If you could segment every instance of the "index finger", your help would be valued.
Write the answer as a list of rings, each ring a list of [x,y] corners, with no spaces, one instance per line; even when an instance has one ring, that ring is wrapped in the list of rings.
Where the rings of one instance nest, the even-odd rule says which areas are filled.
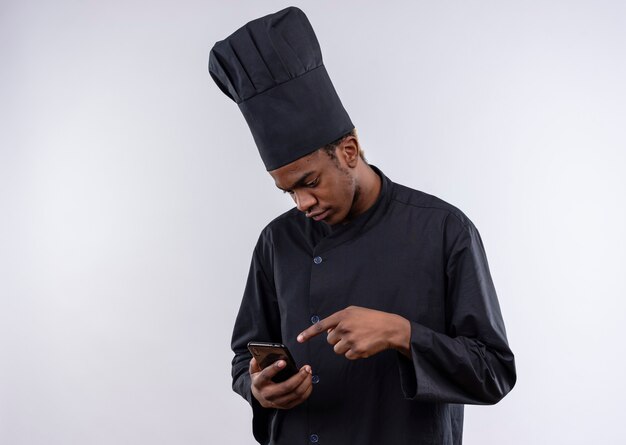
[[[323,332],[334,329],[338,325],[341,320],[341,311],[334,313],[327,317],[314,324],[302,332],[297,336],[297,341],[302,343],[318,335]]]

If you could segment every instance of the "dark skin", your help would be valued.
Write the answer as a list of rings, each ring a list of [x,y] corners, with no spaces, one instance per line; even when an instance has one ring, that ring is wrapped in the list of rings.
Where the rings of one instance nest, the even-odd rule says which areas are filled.
[[[260,405],[266,408],[289,409],[301,403],[309,397],[312,391],[312,371],[310,366],[306,365],[301,368],[299,372],[284,382],[278,383],[274,383],[271,379],[286,365],[285,361],[280,360],[262,370],[259,366],[255,358],[251,358],[249,370],[252,380],[251,387],[253,396],[259,401]]]
[[[357,136],[348,136],[335,150],[336,159],[331,158],[324,150],[318,150],[285,166],[269,172],[278,188],[290,194],[298,209],[315,220],[331,225],[347,223],[370,208],[375,202],[381,190],[381,179],[360,156],[359,142]],[[387,349],[395,349],[410,358],[410,321],[398,315],[356,306],[350,306],[331,315],[311,326],[298,335],[297,342],[303,343],[320,334],[326,333],[328,342],[336,353],[352,360],[369,357]],[[284,367],[285,363],[281,360],[261,371],[254,357],[250,363],[251,387],[252,393],[262,406],[268,408],[289,409],[305,401],[312,392],[312,370],[310,365],[303,366],[298,373],[282,383],[275,383],[270,379]]]

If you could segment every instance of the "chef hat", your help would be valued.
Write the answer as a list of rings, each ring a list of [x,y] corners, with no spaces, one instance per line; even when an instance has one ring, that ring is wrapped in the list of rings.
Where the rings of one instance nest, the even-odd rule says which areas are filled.
[[[267,171],[279,168],[304,156],[350,132],[354,127],[337,94],[323,64],[320,47],[311,25],[304,13],[296,7],[289,7],[278,12],[251,21],[223,40],[214,44],[209,57],[209,71],[213,79],[224,93],[237,103],[249,126]]]

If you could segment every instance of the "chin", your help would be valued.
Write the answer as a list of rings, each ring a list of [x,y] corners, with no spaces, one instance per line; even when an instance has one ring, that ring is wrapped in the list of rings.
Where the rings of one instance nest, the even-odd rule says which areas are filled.
[[[319,222],[323,222],[329,225],[331,225],[335,224],[334,217],[335,216],[334,214],[330,214],[323,220]]]
[[[336,225],[341,223],[346,218],[340,218],[335,214],[334,213],[330,215],[325,219],[324,220],[325,223],[332,226],[332,225]]]

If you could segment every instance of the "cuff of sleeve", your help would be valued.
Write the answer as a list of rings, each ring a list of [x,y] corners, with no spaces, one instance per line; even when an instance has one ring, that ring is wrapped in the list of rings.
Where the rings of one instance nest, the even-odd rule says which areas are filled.
[[[252,429],[255,439],[261,444],[269,443],[272,420],[276,414],[276,409],[265,408],[261,406],[257,399],[253,395],[250,387],[251,383],[249,374],[243,377],[243,383],[248,389],[245,393],[245,397],[252,409],[253,418],[252,419]]]
[[[427,382],[418,382],[416,369],[418,368],[417,364],[422,360],[421,354],[428,352],[430,348],[432,336],[432,330],[418,323],[411,321],[411,333],[410,346],[411,360],[399,352],[397,353],[401,387],[403,394],[406,399],[415,399],[418,394],[418,385]]]

